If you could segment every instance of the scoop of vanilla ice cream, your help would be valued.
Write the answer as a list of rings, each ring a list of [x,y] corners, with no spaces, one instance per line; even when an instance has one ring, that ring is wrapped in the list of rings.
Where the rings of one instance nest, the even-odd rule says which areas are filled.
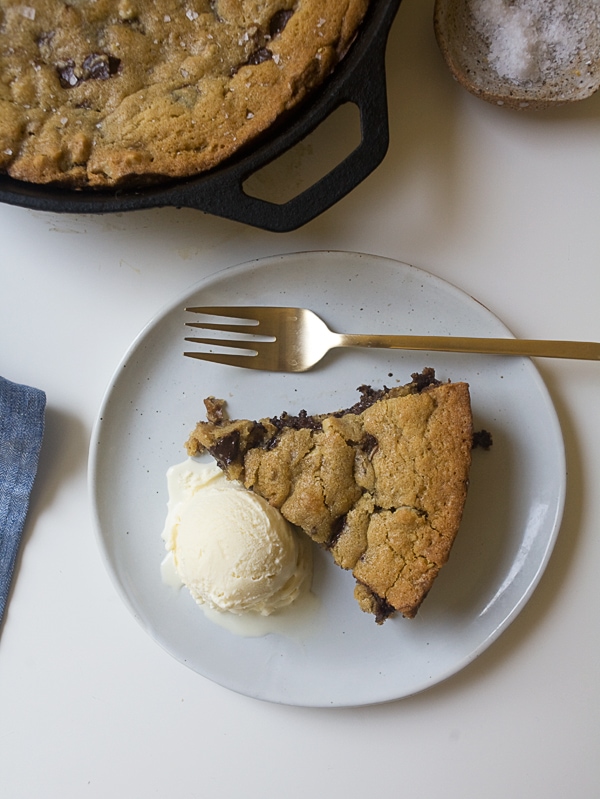
[[[281,514],[261,497],[245,489],[240,483],[228,480],[215,464],[206,464],[189,459],[170,468],[167,473],[169,496],[167,517],[162,535],[178,576],[196,601],[213,609],[238,614],[252,612],[267,615],[290,604],[309,586],[312,567],[310,541],[294,531]]]

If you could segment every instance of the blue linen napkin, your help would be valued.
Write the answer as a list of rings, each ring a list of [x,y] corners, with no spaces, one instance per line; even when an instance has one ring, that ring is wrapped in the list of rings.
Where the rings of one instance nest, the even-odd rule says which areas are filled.
[[[46,394],[38,389],[14,383],[0,377],[0,625],[4,613],[28,507],[30,494],[36,473],[43,434]]]

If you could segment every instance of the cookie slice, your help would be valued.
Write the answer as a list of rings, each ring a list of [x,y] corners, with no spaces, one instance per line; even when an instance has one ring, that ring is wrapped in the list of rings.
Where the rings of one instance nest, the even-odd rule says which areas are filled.
[[[466,498],[473,436],[469,389],[467,383],[440,383],[429,368],[405,386],[379,390],[362,386],[360,400],[351,408],[330,414],[310,415],[305,412],[259,420],[229,420],[222,400],[207,398],[207,421],[198,422],[186,445],[189,456],[209,451],[226,474],[267,499],[282,515],[330,552],[335,562],[356,577],[355,596],[362,610],[374,614],[378,624],[397,611],[407,618],[414,617],[448,556],[459,527]]]

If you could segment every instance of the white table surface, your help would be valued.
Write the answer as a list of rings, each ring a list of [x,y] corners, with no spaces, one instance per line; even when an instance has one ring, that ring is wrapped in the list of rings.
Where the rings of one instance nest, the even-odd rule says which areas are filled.
[[[189,210],[166,209],[95,217],[51,214],[0,206],[0,375],[45,389],[48,400],[46,433],[14,586],[0,638],[0,785],[6,799],[105,797],[262,797],[417,795],[448,799],[597,797],[600,790],[598,747],[600,639],[597,566],[600,561],[600,364],[554,361],[538,362],[562,424],[568,464],[568,485],[564,521],[550,564],[529,603],[500,639],[460,673],[421,694],[383,705],[353,709],[309,709],[274,705],[235,694],[190,671],[156,645],[124,607],[99,556],[87,487],[87,454],[92,425],[113,371],[138,330],[165,304],[206,275],[251,258],[301,250],[336,249],[374,253],[413,264],[457,284],[497,314],[517,336],[600,340],[600,94],[573,107],[539,113],[519,113],[488,105],[465,92],[447,73],[433,37],[431,0],[404,0],[391,32],[387,54],[391,141],[385,163],[347,198],[304,228],[287,234],[268,233]],[[298,173],[314,148],[301,147],[291,168]]]

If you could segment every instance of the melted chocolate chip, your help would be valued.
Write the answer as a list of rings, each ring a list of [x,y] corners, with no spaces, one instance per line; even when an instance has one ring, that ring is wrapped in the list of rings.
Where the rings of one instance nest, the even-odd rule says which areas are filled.
[[[266,440],[267,432],[266,428],[261,422],[256,423],[248,436],[247,441],[246,450],[255,447],[264,445]]]
[[[279,430],[286,428],[319,430],[322,429],[322,423],[320,419],[308,415],[307,411],[303,409],[295,416],[289,414],[285,412],[279,417],[270,418],[270,422]]]
[[[332,525],[331,532],[330,536],[326,544],[326,548],[332,548],[336,543],[340,537],[344,529],[345,524],[346,520],[346,515],[342,515],[336,519]]]
[[[276,435],[264,443],[263,447],[265,451],[270,451],[276,448],[280,440],[278,436]]]
[[[386,599],[381,597],[369,588],[375,607],[375,620],[378,625],[382,624],[388,618],[394,614],[396,610]]]
[[[264,47],[260,47],[252,53],[251,53],[246,62],[247,65],[257,65],[264,62],[269,60],[273,58],[273,53],[269,49]]]
[[[289,20],[293,15],[294,11],[291,9],[281,9],[274,14],[270,21],[269,28],[269,35],[272,37],[279,35],[285,28]]]
[[[348,414],[358,415],[386,396],[391,390],[385,386],[381,389],[375,389],[368,385],[362,385],[357,389],[360,393],[360,399],[350,407],[326,415],[335,418],[339,418]],[[290,415],[284,412],[278,417],[271,417],[270,421],[279,431],[285,428],[322,430],[322,418],[309,416],[305,410],[301,410],[297,416]],[[435,378],[435,370],[431,368],[425,368],[421,374],[417,373],[412,375],[414,393],[418,393],[431,385],[439,385],[440,381]],[[361,441],[361,447],[371,455],[378,442],[374,441],[373,449],[369,450],[373,442],[369,442],[364,447]]]
[[[384,621],[395,613],[395,608],[386,600],[374,595],[376,600],[376,607],[375,620],[377,624],[382,624]]]
[[[390,390],[385,386],[379,390],[373,389],[371,386],[363,385],[357,388],[361,395],[357,403],[349,408],[332,413],[331,416],[336,417],[340,417],[350,413],[358,415],[384,397]]]
[[[370,459],[379,446],[377,438],[371,434],[367,433],[361,440],[359,443],[360,449],[366,453]]]

